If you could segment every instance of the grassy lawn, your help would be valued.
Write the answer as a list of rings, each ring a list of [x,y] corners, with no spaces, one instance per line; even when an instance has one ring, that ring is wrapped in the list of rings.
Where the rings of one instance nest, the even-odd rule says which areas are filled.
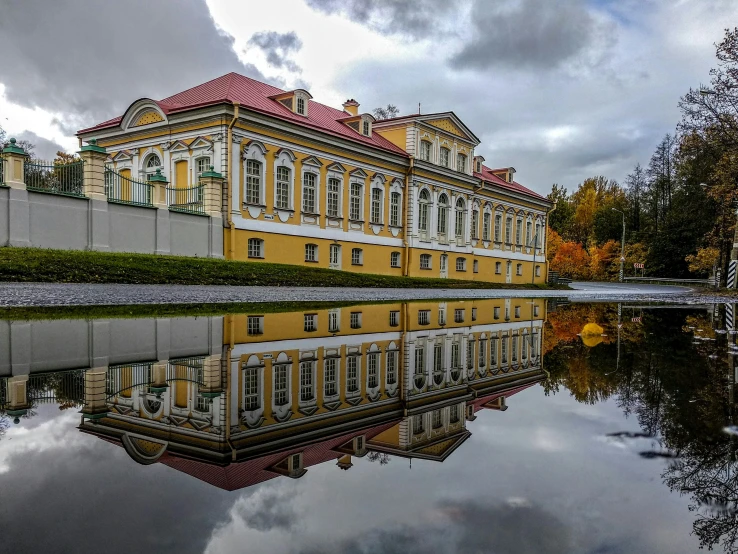
[[[477,289],[547,289],[549,285],[517,285],[445,279],[417,278],[362,274],[318,268],[288,265],[155,255],[54,250],[4,247],[0,249],[0,281],[27,282],[164,284],[267,286],[346,287]]]

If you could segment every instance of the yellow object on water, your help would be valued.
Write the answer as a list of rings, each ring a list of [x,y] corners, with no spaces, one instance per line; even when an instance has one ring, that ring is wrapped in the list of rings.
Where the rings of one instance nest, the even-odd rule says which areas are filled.
[[[597,345],[602,342],[602,336],[604,329],[596,323],[587,323],[583,328],[580,334],[582,341],[584,345],[591,348]]]

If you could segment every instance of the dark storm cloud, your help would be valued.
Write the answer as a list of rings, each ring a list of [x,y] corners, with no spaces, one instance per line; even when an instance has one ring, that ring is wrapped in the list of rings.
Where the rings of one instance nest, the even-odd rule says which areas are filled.
[[[493,552],[497,554],[563,554],[573,551],[572,533],[556,516],[538,507],[526,505],[496,504],[480,502],[442,502],[437,505],[438,517],[431,523],[397,526],[390,529],[372,529],[355,538],[332,544],[314,544],[303,550],[301,554],[344,552],[354,552],[358,554],[424,554],[431,551],[437,552],[460,553]]]
[[[62,126],[80,126],[118,115],[133,101],[141,97],[162,98],[231,71],[237,71],[261,80],[266,79],[254,66],[241,64],[232,48],[233,39],[217,29],[203,0],[125,0],[113,2],[90,2],[86,0],[6,0],[0,21],[3,57],[0,67],[0,83],[5,84],[7,98],[14,103],[64,113]]]
[[[18,140],[28,141],[35,146],[33,153],[37,158],[44,160],[52,160],[55,158],[58,151],[65,151],[65,148],[53,141],[42,137],[30,131],[27,130],[17,134],[14,138]]]
[[[405,35],[412,38],[424,38],[428,33],[438,29],[444,16],[459,9],[463,2],[451,2],[447,0],[424,0],[420,1],[396,0],[306,0],[310,7],[328,14],[341,14],[356,22],[367,25],[382,32]]]
[[[589,46],[597,29],[597,24],[582,0],[563,0],[555,2],[548,0],[511,0],[492,3],[484,0],[476,0],[471,15],[472,37],[451,60],[452,66],[476,69],[486,69],[496,66],[505,66],[515,68],[552,68],[577,55]]]
[[[286,33],[280,33],[273,31],[264,31],[256,33],[249,39],[248,44],[258,47],[264,52],[267,61],[273,68],[285,68],[293,72],[300,72],[301,68],[293,61],[289,59],[291,54],[299,51],[302,47],[302,42],[294,31]]]
[[[264,487],[254,493],[244,497],[234,507],[235,515],[241,518],[247,527],[260,531],[268,531],[274,529],[291,530],[299,518],[294,507],[294,491]]]

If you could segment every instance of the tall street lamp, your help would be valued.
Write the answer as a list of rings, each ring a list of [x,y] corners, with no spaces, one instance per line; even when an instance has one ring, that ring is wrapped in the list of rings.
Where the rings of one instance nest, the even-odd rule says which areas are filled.
[[[611,210],[621,213],[622,217],[622,227],[621,250],[619,278],[619,282],[623,282],[624,276],[624,264],[625,260],[624,255],[625,228],[625,213],[622,211],[615,208],[611,208]]]

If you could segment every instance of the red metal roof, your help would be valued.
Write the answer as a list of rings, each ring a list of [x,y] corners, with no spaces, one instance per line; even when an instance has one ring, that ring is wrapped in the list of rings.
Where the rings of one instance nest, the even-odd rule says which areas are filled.
[[[482,164],[482,173],[474,172],[474,176],[481,179],[487,183],[521,194],[548,201],[548,199],[541,195],[533,191],[514,181],[510,183],[492,173],[492,171],[502,171],[500,170],[493,170]]]
[[[206,106],[224,103],[238,103],[244,108],[262,113],[297,124],[407,157],[407,153],[377,133],[372,133],[371,137],[365,136],[337,120],[348,117],[347,112],[309,100],[307,117],[296,114],[279,102],[269,97],[286,92],[275,87],[233,72],[156,102],[166,115]],[[123,120],[121,116],[77,132],[86,133],[116,126]]]

